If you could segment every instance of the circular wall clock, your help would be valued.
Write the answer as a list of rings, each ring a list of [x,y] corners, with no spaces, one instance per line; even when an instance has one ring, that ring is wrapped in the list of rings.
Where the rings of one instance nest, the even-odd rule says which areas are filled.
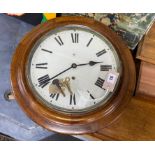
[[[100,23],[92,19],[83,17],[60,17],[40,25],[36,27],[23,38],[19,44],[13,56],[11,67],[11,80],[13,92],[17,101],[21,107],[31,119],[40,125],[50,130],[62,133],[71,134],[78,134],[94,132],[108,125],[118,117],[132,96],[135,85],[135,69],[131,54],[127,47],[123,44],[121,39],[107,27]]]

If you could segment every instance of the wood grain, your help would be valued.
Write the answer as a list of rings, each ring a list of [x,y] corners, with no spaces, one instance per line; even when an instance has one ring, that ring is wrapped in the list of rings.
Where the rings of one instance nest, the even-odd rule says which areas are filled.
[[[11,81],[12,87],[15,97],[17,101],[21,107],[31,119],[45,128],[54,131],[62,133],[71,134],[78,134],[89,133],[94,132],[106,126],[117,118],[121,113],[131,98],[135,88],[135,82],[136,76],[134,63],[130,52],[119,37],[107,27],[99,22],[93,20],[93,19],[82,17],[60,17],[47,22],[38,26],[25,36],[18,46],[12,60],[11,69]],[[61,113],[54,109],[48,107],[40,101],[31,89],[28,83],[26,68],[29,56],[34,45],[38,39],[48,32],[56,28],[65,26],[74,24],[81,25],[89,27],[94,30],[106,37],[113,45],[116,50],[119,57],[121,61],[123,70],[122,73],[119,86],[112,97],[109,99],[105,105],[99,107],[93,111],[87,113],[74,115],[70,114]]]
[[[141,64],[139,74],[139,79],[137,84],[136,95],[141,95],[141,96],[145,95],[146,96],[151,97],[151,100],[153,97],[155,101],[155,65],[144,61],[142,61]]]
[[[103,129],[98,132],[88,135],[96,138],[97,138],[101,140],[155,140],[155,106],[154,102],[149,101],[141,98],[137,98],[133,97],[131,101],[126,108],[120,118],[111,125],[110,126]]]
[[[137,58],[144,61],[154,64],[155,64],[155,23],[154,23],[147,34],[146,35],[143,40],[143,42],[139,48],[137,54]]]
[[[139,46],[137,54],[137,58],[141,60],[140,71],[139,69],[139,74],[136,91],[136,95],[140,96],[144,96],[143,97],[151,100],[155,100],[155,23],[154,23],[147,34],[146,35],[143,39],[143,40]]]

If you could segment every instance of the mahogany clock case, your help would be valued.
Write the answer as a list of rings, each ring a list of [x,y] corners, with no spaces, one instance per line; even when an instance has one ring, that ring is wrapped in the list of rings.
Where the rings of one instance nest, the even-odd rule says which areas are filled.
[[[12,59],[11,70],[11,82],[13,91],[15,98],[25,113],[34,121],[45,128],[54,131],[67,134],[76,134],[91,133],[103,128],[111,123],[120,115],[123,110],[125,106],[129,101],[132,96],[134,91],[136,78],[135,67],[130,51],[120,38],[106,26],[92,19],[84,17],[79,17],[70,16],[66,17],[60,17],[39,25],[37,26],[23,38],[16,49]],[[72,113],[69,114],[61,113],[42,104],[40,100],[34,95],[28,83],[27,79],[26,70],[26,66],[31,50],[34,46],[38,39],[50,31],[60,27],[66,26],[68,25],[82,25],[88,27],[93,30],[104,36],[109,40],[116,50],[122,65],[122,73],[119,85],[113,96],[109,99],[105,105],[99,107],[93,111],[86,113],[73,115]]]

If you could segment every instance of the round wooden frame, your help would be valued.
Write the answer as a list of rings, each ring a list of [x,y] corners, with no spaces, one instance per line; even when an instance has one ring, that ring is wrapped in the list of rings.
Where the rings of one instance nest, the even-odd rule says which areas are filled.
[[[89,18],[83,17],[75,17],[60,17],[49,21],[36,27],[23,38],[19,44],[15,52],[12,60],[11,69],[11,81],[13,92],[17,101],[21,107],[32,120],[49,130],[67,134],[78,134],[89,133],[94,132],[108,125],[118,117],[132,96],[135,86],[136,76],[134,63],[132,57],[128,48],[124,45],[122,40],[113,32],[107,27],[99,22]],[[116,92],[110,99],[107,104],[100,107],[91,112],[81,115],[77,115],[58,113],[57,111],[53,110],[42,104],[40,102],[32,93],[27,81],[25,73],[27,60],[30,53],[31,49],[39,38],[49,31],[62,26],[70,25],[73,24],[83,25],[89,27],[99,33],[105,36],[112,44],[116,50],[120,59],[121,59],[123,68],[122,75],[120,80],[121,82]]]

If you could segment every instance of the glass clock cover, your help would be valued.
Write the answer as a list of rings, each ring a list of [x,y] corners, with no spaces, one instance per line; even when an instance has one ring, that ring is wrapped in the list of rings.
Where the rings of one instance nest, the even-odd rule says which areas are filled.
[[[60,27],[47,33],[38,40],[35,44],[29,56],[26,74],[28,83],[34,94],[43,104],[60,112],[73,113],[81,113],[90,111],[106,103],[114,93],[118,85],[119,81],[119,77],[122,69],[120,60],[115,49],[108,39],[95,31],[85,26],[73,25],[69,25],[62,27]],[[106,85],[109,81],[108,76],[113,74],[110,78],[114,78],[117,74],[118,76],[114,84],[112,83],[113,90],[108,89]]]

